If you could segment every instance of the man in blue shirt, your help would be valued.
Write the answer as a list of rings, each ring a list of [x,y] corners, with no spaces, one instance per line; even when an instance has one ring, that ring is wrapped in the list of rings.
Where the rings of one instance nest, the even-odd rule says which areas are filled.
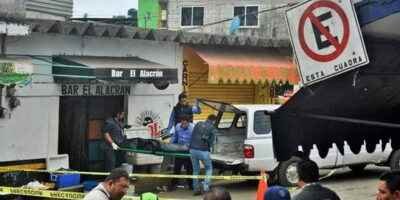
[[[174,144],[180,145],[184,148],[181,149],[185,149],[188,151],[191,140],[192,132],[194,127],[193,123],[190,122],[189,116],[183,115],[180,120],[180,124],[179,122],[175,127],[174,133],[171,139],[171,143]],[[190,175],[192,174],[192,166],[191,159],[187,157],[175,157],[174,168],[174,174],[180,174],[183,165],[185,169],[187,174]],[[174,190],[176,187],[178,180],[179,179],[173,179],[170,188],[170,190]],[[188,182],[190,188],[192,188],[192,183],[191,179],[187,179],[186,181]]]

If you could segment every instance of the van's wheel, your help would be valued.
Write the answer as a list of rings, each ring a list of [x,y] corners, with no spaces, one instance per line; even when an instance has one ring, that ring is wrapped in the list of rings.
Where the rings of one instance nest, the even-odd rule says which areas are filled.
[[[391,156],[390,161],[390,166],[391,170],[395,170],[400,169],[400,149],[399,149],[394,152],[393,153]]]
[[[286,186],[294,186],[298,180],[297,167],[297,163],[301,161],[301,158],[297,157],[293,157],[288,160],[281,163],[278,170],[278,180],[281,185]]]
[[[353,172],[356,174],[359,174],[363,172],[366,166],[366,164],[358,164],[354,165],[350,165],[349,167],[352,171]]]

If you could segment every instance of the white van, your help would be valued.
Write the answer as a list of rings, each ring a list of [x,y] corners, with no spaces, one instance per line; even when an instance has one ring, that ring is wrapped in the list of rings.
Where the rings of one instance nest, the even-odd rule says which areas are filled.
[[[296,168],[295,164],[301,159],[295,156],[288,160],[283,162],[278,162],[274,155],[272,132],[271,115],[281,105],[232,105],[221,102],[202,100],[202,103],[211,107],[216,110],[217,118],[216,125],[219,131],[212,152],[212,158],[217,168],[224,169],[231,169],[239,171],[243,174],[248,174],[257,173],[262,170],[267,171],[277,181],[283,185],[292,185],[296,182],[297,176]],[[386,145],[385,151],[377,151],[373,153],[367,153],[364,144],[360,152],[356,155],[352,153],[349,146],[345,143],[344,151],[344,155],[341,154],[335,145],[329,149],[328,155],[322,159],[319,155],[316,146],[311,150],[309,158],[315,161],[320,168],[337,168],[347,166],[356,171],[362,171],[367,164],[389,165],[393,168],[398,168],[400,161],[400,151],[395,151],[392,156],[392,150],[390,145]],[[375,149],[381,149],[380,144]],[[301,152],[301,147],[298,151]]]

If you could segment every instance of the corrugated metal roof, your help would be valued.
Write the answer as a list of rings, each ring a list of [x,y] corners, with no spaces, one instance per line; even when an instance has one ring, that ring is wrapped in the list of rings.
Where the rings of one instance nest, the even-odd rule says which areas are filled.
[[[73,8],[73,1],[71,0],[28,0],[25,5],[26,10],[31,11],[43,13],[46,13],[54,15],[66,17],[70,17],[72,16]]]
[[[31,32],[36,33],[48,34],[46,33],[69,35],[85,36],[102,37],[119,38],[136,39],[169,42],[174,42],[182,44],[225,46],[240,46],[263,47],[289,47],[290,43],[289,40],[283,40],[267,39],[241,36],[221,35],[202,33],[196,33],[180,31],[162,30],[148,30],[135,27],[88,22],[68,21],[64,22],[60,21],[43,20],[33,19],[23,20],[23,23],[30,24]]]

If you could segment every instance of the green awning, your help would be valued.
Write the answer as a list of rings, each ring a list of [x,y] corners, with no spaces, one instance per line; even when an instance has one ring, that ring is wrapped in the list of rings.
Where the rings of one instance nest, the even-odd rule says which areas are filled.
[[[96,78],[94,75],[94,69],[87,66],[62,57],[56,56],[57,57],[53,57],[52,71],[55,81],[73,80],[76,81],[82,80],[84,81],[91,80]]]
[[[0,73],[0,85],[5,86],[13,85],[13,84],[17,85],[22,86],[29,84],[31,82],[29,74],[13,73]]]

